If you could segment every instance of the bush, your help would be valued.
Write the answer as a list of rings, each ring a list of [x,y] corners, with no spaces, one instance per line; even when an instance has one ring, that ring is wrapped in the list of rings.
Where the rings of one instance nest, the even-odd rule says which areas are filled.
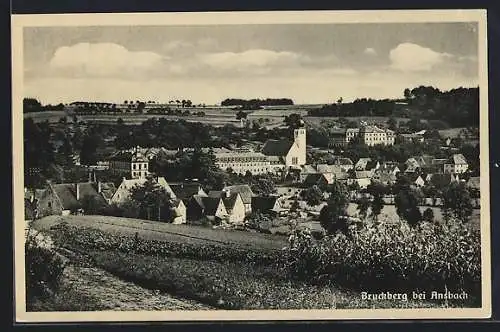
[[[53,250],[51,241],[40,233],[34,234],[29,232],[25,244],[25,262],[26,284],[26,290],[27,302],[31,302],[36,298],[43,298],[51,295],[59,289],[62,279],[64,270],[66,265],[62,257]]]
[[[368,223],[358,230],[350,230],[352,239],[341,233],[326,237],[320,241],[316,241],[307,233],[296,234],[288,254],[288,271],[292,277],[317,283],[330,283],[364,291],[385,291],[397,289],[399,291],[448,291],[455,292],[465,291],[472,297],[479,298],[481,285],[480,238],[479,231],[472,232],[460,223],[454,223],[450,226],[426,223],[417,228],[413,228],[404,223],[390,224]]]

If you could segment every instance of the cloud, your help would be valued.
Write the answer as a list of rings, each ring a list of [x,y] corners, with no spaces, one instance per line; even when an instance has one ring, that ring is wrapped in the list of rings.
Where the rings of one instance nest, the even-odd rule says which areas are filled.
[[[377,55],[377,53],[375,49],[373,48],[369,48],[371,47],[367,48],[363,51],[364,54],[373,56]]]
[[[428,48],[423,47],[419,45],[411,43],[402,43],[390,51],[389,57],[391,62],[391,68],[405,72],[420,71],[430,71],[436,66],[441,64],[454,57],[447,53],[440,53]]]
[[[120,45],[112,43],[79,43],[74,45],[61,47],[57,49],[49,63],[50,68],[64,74],[76,76],[106,77],[130,74],[140,74],[156,68],[164,62],[167,58],[156,53],[144,51],[131,51]]]
[[[303,55],[292,52],[283,51],[279,52],[270,50],[258,49],[253,49],[237,53],[231,52],[211,53],[207,53],[199,56],[199,60],[204,64],[215,70],[230,70],[243,71],[254,70],[267,71],[275,68],[300,65],[303,62],[309,61],[309,58]]]

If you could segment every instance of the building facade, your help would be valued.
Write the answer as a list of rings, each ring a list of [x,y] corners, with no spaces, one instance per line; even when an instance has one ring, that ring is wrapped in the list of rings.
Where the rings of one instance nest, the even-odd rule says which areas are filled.
[[[149,160],[142,154],[136,151],[134,152],[120,152],[111,157],[109,161],[109,169],[115,174],[120,174],[129,178],[134,179],[146,178],[149,173]]]
[[[347,144],[356,137],[360,137],[361,142],[369,146],[380,145],[394,145],[395,139],[395,135],[394,131],[387,129],[381,129],[376,126],[372,125],[365,125],[358,128],[347,128],[345,135],[345,140]]]

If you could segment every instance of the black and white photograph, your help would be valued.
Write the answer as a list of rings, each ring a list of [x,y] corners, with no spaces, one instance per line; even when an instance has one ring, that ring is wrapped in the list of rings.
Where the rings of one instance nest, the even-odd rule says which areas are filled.
[[[337,12],[333,11],[29,15],[13,15],[13,130],[16,317],[20,322],[227,320],[367,319],[400,318],[488,318],[491,312],[486,10],[479,10]]]

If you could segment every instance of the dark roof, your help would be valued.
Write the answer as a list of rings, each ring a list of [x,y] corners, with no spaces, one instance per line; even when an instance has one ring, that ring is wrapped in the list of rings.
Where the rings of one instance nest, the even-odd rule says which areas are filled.
[[[311,185],[309,186],[315,185],[328,183],[328,181],[322,173],[315,173],[313,174],[308,174],[304,181],[305,186],[306,185]]]
[[[226,196],[226,192],[222,191],[211,191],[208,193],[208,197],[213,198],[221,198],[223,201],[225,208],[229,210],[233,209],[236,201],[238,197],[239,193],[235,192],[231,192],[230,191],[229,196],[230,197]]]
[[[219,205],[220,199],[220,198],[215,197],[211,197],[201,196],[201,200],[203,204],[204,212],[205,215],[210,215],[208,216],[215,215],[215,214]]]
[[[79,201],[86,196],[91,196],[95,197],[98,202],[102,204],[105,204],[104,198],[97,192],[96,183],[80,183],[76,184],[72,183],[58,184],[53,184],[52,187],[55,193],[59,199],[61,203],[64,210],[70,210],[75,209],[80,207]],[[79,191],[80,196],[78,201],[76,195],[76,185],[78,185]]]
[[[257,196],[253,198],[252,203],[252,211],[268,211],[273,209],[275,205],[278,198],[277,196],[270,196],[266,197],[262,196]]]
[[[111,199],[117,189],[113,183],[101,183],[101,192],[102,196],[106,199]]]
[[[467,182],[467,186],[471,188],[481,189],[480,188],[480,177],[471,177]]]
[[[275,156],[286,156],[288,153],[293,144],[291,141],[283,139],[284,140],[268,140],[265,144],[262,150],[262,153],[266,155]]]
[[[252,200],[252,197],[255,196],[251,189],[252,188],[248,185],[244,184],[245,185],[236,185],[228,186],[224,189],[228,189],[232,194],[232,192],[239,193],[242,199],[244,204],[251,204]]]
[[[182,200],[187,199],[188,199],[193,196],[198,194],[201,188],[201,185],[197,183],[191,183],[183,184],[185,183],[181,183],[177,184],[170,184],[170,186],[172,190],[178,198]]]

